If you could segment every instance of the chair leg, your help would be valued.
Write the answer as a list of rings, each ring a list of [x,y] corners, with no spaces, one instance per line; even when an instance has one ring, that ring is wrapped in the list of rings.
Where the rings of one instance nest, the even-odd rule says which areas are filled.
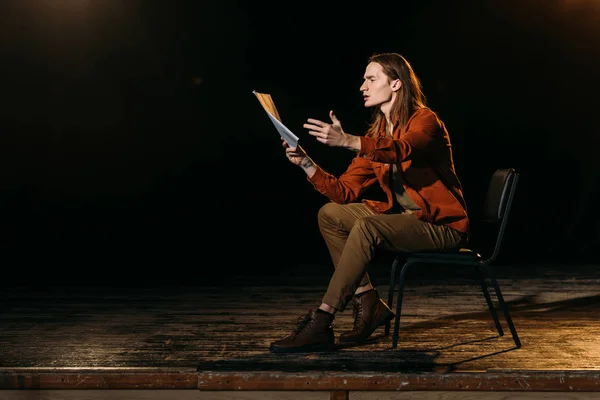
[[[396,256],[392,264],[390,277],[388,297],[388,301],[387,303],[390,308],[393,304],[394,292],[396,283],[397,267],[399,263],[400,256]],[[385,325],[385,330],[384,334],[386,337],[389,336],[390,326],[391,322],[389,320]]]
[[[403,295],[404,285],[404,278],[406,271],[410,265],[414,264],[416,262],[407,261],[403,266],[400,272],[398,282],[398,296],[396,308],[395,322],[394,326],[394,330],[392,338],[392,348],[396,348],[398,343],[400,322],[402,306]]]
[[[491,270],[488,269],[488,274],[490,278],[492,285],[493,286],[500,305],[504,313],[506,321],[508,325],[512,335],[514,341],[517,348],[521,348],[521,343],[515,328],[507,306],[504,300],[498,283],[495,278],[492,274]]]
[[[494,321],[499,336],[503,336],[504,333],[494,306],[491,299],[485,280],[486,274],[483,267],[479,266],[474,266],[475,269],[480,279],[481,288],[487,304],[491,315]]]

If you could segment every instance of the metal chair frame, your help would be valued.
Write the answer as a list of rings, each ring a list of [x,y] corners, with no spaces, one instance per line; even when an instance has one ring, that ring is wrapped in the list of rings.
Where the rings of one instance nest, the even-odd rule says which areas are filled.
[[[398,295],[392,342],[392,348],[396,348],[398,344],[399,332],[406,270],[410,267],[416,265],[438,264],[472,266],[478,274],[482,290],[497,331],[500,337],[504,335],[497,313],[488,290],[491,283],[517,348],[521,348],[521,343],[514,325],[507,305],[504,300],[500,287],[492,271],[492,265],[499,255],[519,176],[513,168],[495,170],[490,181],[484,205],[484,221],[499,224],[494,249],[490,257],[485,259],[479,254],[467,248],[452,253],[432,252],[422,252],[398,254],[394,259],[391,270],[388,304],[392,308],[396,284],[398,288]],[[389,335],[391,321],[385,325],[385,336]],[[405,260],[398,276],[397,271],[402,259]],[[503,190],[496,190],[501,183]]]

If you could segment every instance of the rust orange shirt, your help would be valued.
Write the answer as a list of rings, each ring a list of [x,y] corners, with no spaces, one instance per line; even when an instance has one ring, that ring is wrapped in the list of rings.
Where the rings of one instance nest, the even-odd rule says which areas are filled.
[[[434,112],[427,107],[415,111],[404,128],[395,130],[392,138],[385,136],[383,124],[378,137],[369,137],[361,136],[361,149],[349,166],[338,178],[317,167],[317,171],[309,180],[318,191],[334,202],[341,204],[362,201],[377,213],[389,213],[394,205],[394,194],[390,185],[390,168],[393,163],[397,164],[404,177],[403,183],[406,191],[412,200],[419,206],[420,210],[413,212],[419,219],[436,224],[443,224],[464,233],[469,233],[469,220],[461,183],[455,171],[450,140],[446,127]],[[379,184],[387,197],[387,201],[377,201],[360,197],[373,184]]]

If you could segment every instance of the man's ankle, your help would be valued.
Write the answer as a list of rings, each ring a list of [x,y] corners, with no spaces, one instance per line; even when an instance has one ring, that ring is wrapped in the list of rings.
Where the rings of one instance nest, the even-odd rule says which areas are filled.
[[[375,289],[371,284],[366,284],[368,285],[358,287],[355,292],[355,296],[358,296],[362,294]]]
[[[333,307],[328,305],[328,304],[323,303],[319,306],[318,310],[334,315],[336,314],[337,309]]]

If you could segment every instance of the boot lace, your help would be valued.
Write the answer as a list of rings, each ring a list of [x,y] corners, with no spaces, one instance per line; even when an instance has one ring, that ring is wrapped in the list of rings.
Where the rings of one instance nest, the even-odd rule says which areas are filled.
[[[353,329],[354,331],[359,332],[362,330],[364,324],[362,320],[363,307],[363,303],[356,298],[355,297],[352,301],[353,311],[352,316],[354,320]]]
[[[307,314],[300,316],[297,320],[297,324],[295,328],[293,330],[290,335],[295,337],[301,333],[306,327],[310,326],[310,323],[315,320],[312,318],[312,313],[310,310]]]

